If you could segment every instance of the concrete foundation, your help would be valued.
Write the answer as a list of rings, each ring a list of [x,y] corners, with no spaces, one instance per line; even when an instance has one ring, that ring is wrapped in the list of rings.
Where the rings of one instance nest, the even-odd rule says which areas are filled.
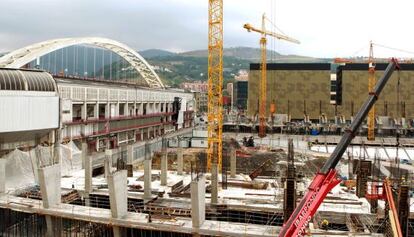
[[[151,193],[152,173],[152,161],[151,159],[147,159],[147,156],[146,159],[144,161],[144,199],[151,199],[152,197]]]
[[[217,204],[218,202],[218,168],[217,164],[213,163],[211,165],[211,203],[213,204]]]
[[[112,173],[107,176],[107,180],[109,192],[111,214],[113,218],[122,218],[126,216],[128,212],[127,207],[127,202],[128,204],[127,197],[127,170],[121,170],[116,172]],[[113,227],[114,236],[119,237],[123,236],[123,228],[117,226]]]
[[[236,149],[233,147],[231,147],[230,152],[230,176],[231,178],[235,178],[236,174],[236,170],[237,166]]]
[[[6,159],[0,159],[0,194],[6,192],[6,174],[5,174],[6,172],[5,167],[6,163]]]
[[[183,155],[183,148],[179,147],[177,150],[177,171],[179,175],[182,175],[183,173],[184,164]]]
[[[192,224],[193,228],[200,228],[203,224],[205,220],[205,178],[206,177],[202,176],[197,180],[193,180],[191,183],[191,204],[192,210],[191,214],[192,218]]]
[[[164,151],[161,158],[161,185],[165,186],[167,185],[167,181],[168,163],[168,155],[167,151]]]

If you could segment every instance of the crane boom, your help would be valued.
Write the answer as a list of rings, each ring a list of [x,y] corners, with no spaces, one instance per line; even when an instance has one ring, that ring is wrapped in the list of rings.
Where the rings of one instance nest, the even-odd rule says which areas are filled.
[[[259,33],[265,36],[271,36],[276,38],[280,40],[284,40],[290,42],[298,44],[300,44],[300,41],[285,35],[280,34],[275,32],[271,32],[266,30],[264,31],[254,27],[249,24],[244,24],[244,26],[243,27],[249,31],[247,32],[251,32],[251,31]]]
[[[259,104],[259,137],[266,137],[266,111],[267,89],[267,54],[266,56],[267,51],[266,47],[267,41],[267,36],[271,36],[281,40],[284,40],[290,42],[299,44],[300,42],[297,40],[281,34],[274,32],[267,31],[265,25],[267,19],[264,13],[262,19],[262,29],[255,28],[249,24],[244,24],[244,28],[249,32],[256,32],[261,34],[260,44],[261,52],[261,72]]]
[[[396,59],[392,59],[385,71],[384,74],[378,82],[357,114],[350,126],[345,132],[335,149],[319,172],[316,175],[308,188],[308,191],[281,230],[279,237],[289,237],[304,236],[306,227],[322,202],[330,190],[338,184],[340,180],[337,176],[337,172],[335,168],[350,143],[354,137],[362,122],[366,117],[368,113],[377,100],[382,90],[391,76],[395,69],[400,69]]]

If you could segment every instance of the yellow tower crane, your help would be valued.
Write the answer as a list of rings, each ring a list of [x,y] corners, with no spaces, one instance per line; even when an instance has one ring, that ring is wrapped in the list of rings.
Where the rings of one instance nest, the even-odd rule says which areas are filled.
[[[266,18],[265,14],[262,15],[262,28],[260,29],[254,27],[249,24],[245,24],[244,27],[249,32],[256,32],[261,34],[260,44],[261,48],[261,74],[260,87],[259,110],[259,137],[266,137],[266,115],[267,83],[267,57],[266,53],[267,37],[268,36],[274,37],[280,40],[283,40],[297,44],[301,43],[297,40],[281,34],[269,31],[267,31],[265,26],[266,20],[273,24],[270,20]]]
[[[221,170],[222,156],[222,129],[223,117],[222,112],[223,108],[222,99],[223,71],[223,0],[209,0],[209,17],[208,22],[209,26],[208,35],[208,137],[207,160],[207,167],[209,171],[211,168],[211,162],[217,165],[218,170]]]
[[[368,66],[369,66],[368,70],[369,74],[368,79],[368,90],[369,94],[372,94],[376,83],[375,72],[375,64],[373,54],[373,44],[371,40],[370,45],[369,53]],[[371,141],[376,139],[375,138],[375,106],[374,104],[369,112],[367,121],[368,125],[367,139]]]

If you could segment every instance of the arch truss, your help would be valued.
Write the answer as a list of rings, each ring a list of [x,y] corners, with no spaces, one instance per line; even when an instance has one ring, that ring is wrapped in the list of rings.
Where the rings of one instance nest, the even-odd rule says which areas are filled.
[[[57,50],[71,46],[84,44],[97,46],[111,51],[117,54],[128,62],[144,79],[150,88],[164,88],[163,83],[145,59],[134,50],[128,46],[114,40],[96,37],[83,37],[81,38],[66,38],[50,40],[30,45],[7,54],[0,58],[0,67],[11,68],[20,68],[34,60],[42,56]]]

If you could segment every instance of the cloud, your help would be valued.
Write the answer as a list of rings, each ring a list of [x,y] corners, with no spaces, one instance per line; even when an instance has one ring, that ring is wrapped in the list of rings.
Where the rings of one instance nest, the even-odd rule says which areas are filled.
[[[53,38],[89,36],[100,36],[118,40],[140,50],[154,48],[181,51],[207,48],[207,0],[70,0],[2,0],[2,12],[0,16],[1,29],[0,34],[0,51],[10,51],[29,44]],[[383,0],[378,1],[370,0],[360,1],[356,0],[340,1],[314,0],[224,0],[224,34],[225,46],[245,46],[258,47],[259,35],[245,31],[241,26],[247,22],[257,26],[261,25],[261,15],[264,11],[287,34],[302,41],[300,45],[269,39],[269,48],[288,54],[296,54],[320,57],[350,56],[362,47],[360,55],[367,55],[369,40],[383,44],[414,51],[413,35],[408,28],[413,5],[410,1],[396,0],[391,4]],[[377,56],[411,56],[413,55],[383,49],[379,47],[374,50]],[[272,26],[269,30],[276,30]]]

